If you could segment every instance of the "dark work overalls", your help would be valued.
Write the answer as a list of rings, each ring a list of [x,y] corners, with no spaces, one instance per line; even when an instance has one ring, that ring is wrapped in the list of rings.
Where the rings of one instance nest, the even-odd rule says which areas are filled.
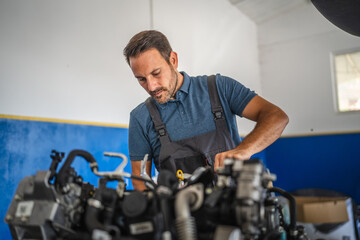
[[[218,94],[216,85],[215,76],[209,76],[207,80],[212,112],[213,112],[216,129],[210,132],[193,137],[173,142],[171,140],[162,121],[154,99],[150,97],[146,100],[146,104],[160,140],[161,146],[159,157],[159,165],[160,171],[163,169],[168,169],[176,174],[177,170],[181,170],[185,173],[191,174],[199,167],[209,165],[213,166],[216,154],[225,151],[235,148],[235,145],[227,128],[225,117]]]

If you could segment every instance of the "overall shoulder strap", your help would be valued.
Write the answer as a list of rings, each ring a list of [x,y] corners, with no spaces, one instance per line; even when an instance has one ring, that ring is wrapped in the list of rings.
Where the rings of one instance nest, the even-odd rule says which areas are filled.
[[[145,102],[147,108],[150,114],[152,121],[153,121],[156,132],[157,132],[160,139],[161,143],[163,143],[163,141],[168,141],[170,142],[169,136],[168,136],[165,125],[162,121],[154,99],[151,97],[149,97]]]
[[[224,117],[223,109],[220,101],[217,89],[216,82],[216,76],[214,75],[210,75],[212,76],[208,76],[207,80],[209,96],[210,98],[212,112],[214,115],[214,120],[223,119]]]

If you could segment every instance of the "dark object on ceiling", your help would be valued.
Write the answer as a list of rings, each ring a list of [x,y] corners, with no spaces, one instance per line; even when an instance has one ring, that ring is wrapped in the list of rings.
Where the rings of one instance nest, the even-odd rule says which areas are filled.
[[[360,0],[311,0],[313,4],[323,16],[329,20],[332,23],[341,29],[351,34],[356,36],[360,36]]]

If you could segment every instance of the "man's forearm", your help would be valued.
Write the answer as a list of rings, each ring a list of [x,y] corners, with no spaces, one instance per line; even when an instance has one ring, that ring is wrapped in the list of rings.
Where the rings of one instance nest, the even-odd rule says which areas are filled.
[[[254,119],[257,123],[255,127],[243,140],[237,147],[229,151],[218,153],[215,157],[214,169],[215,168],[222,166],[225,158],[231,158],[241,160],[248,160],[252,155],[261,151],[267,147],[280,137],[284,129],[289,121],[288,116],[279,108],[273,105],[273,106],[265,111],[260,112]]]
[[[138,191],[142,191],[146,190],[146,187],[143,181],[139,180],[132,179],[132,181],[133,189]]]
[[[136,176],[141,177],[141,161],[131,161],[132,175]],[[134,179],[132,179],[132,182],[134,190],[142,191],[146,190],[146,187],[143,181]],[[151,167],[152,167],[151,163],[152,163],[151,161],[147,161],[146,164],[146,171],[149,177],[151,177]]]

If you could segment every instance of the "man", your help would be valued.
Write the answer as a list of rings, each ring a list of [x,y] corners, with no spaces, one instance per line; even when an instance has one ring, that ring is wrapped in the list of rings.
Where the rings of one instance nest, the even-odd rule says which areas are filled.
[[[277,139],[281,134],[288,122],[288,117],[281,109],[257,95],[235,80],[218,74],[214,77],[201,76],[197,77],[190,77],[184,72],[178,72],[178,56],[172,49],[166,37],[158,31],[151,30],[141,32],[132,37],[124,50],[124,55],[135,77],[143,88],[148,92],[151,97],[132,111],[130,116],[129,133],[129,149],[132,171],[133,175],[140,175],[141,161],[146,153],[154,161],[157,170],[168,169],[176,173],[178,169],[186,173],[192,173],[198,166],[211,165],[215,169],[223,165],[225,159],[247,160],[254,154],[263,150]],[[249,119],[257,123],[253,130],[241,142],[237,130],[236,115]],[[133,181],[134,188],[138,190],[145,189],[143,182]],[[149,175],[151,170],[151,161],[147,161],[146,167]]]

